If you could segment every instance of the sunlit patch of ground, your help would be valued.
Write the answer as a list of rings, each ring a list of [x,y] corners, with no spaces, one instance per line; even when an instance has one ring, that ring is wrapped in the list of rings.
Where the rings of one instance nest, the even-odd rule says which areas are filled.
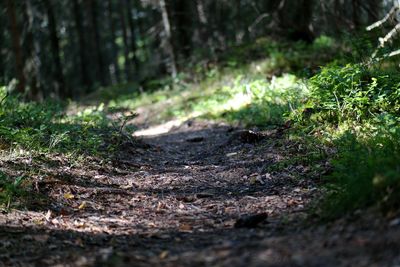
[[[154,136],[167,133],[174,127],[177,127],[181,125],[182,124],[182,120],[174,120],[164,123],[152,126],[149,127],[141,130],[135,131],[134,136],[140,137],[141,136]]]

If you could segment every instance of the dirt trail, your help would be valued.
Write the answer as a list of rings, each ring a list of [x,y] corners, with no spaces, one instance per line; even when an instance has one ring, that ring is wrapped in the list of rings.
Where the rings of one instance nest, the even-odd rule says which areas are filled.
[[[319,176],[300,164],[287,166],[283,171],[275,172],[269,168],[293,156],[297,144],[288,142],[280,132],[265,132],[262,139],[254,142],[238,130],[226,125],[194,121],[173,128],[167,133],[143,137],[149,148],[126,147],[127,153],[110,167],[103,167],[96,163],[84,169],[55,161],[58,170],[53,175],[49,169],[46,178],[37,184],[38,190],[48,195],[51,200],[46,208],[34,208],[0,215],[0,266],[347,266],[400,266],[400,222],[393,221],[387,222],[369,213],[361,215],[353,221],[347,218],[326,225],[306,223],[307,208],[310,202],[318,197],[319,190],[315,182]],[[263,214],[269,217],[254,224],[242,219],[255,214]],[[234,227],[238,220],[248,227]]]

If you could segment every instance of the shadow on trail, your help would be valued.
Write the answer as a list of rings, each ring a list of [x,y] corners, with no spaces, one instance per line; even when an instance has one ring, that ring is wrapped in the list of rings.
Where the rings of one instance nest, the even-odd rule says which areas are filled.
[[[150,149],[135,153],[133,148],[126,147],[114,169],[89,168],[86,172],[80,169],[72,168],[61,171],[55,179],[66,182],[44,184],[42,188],[48,197],[48,205],[31,211],[15,211],[0,215],[0,266],[96,266],[297,266],[337,266],[338,260],[335,253],[329,253],[322,241],[313,237],[321,234],[334,235],[317,229],[306,229],[302,225],[307,206],[314,195],[312,179],[299,179],[296,173],[286,170],[279,172],[266,173],[269,166],[289,156],[281,136],[268,136],[258,143],[251,144],[241,141],[235,129],[225,126],[196,123],[173,129],[168,133],[151,137],[143,137],[144,141],[152,145]],[[256,227],[240,229],[234,227],[236,220],[245,214],[254,214],[267,213],[269,218]],[[322,250],[320,257],[314,257],[314,251]],[[343,238],[341,245],[345,246],[347,240]],[[361,248],[355,252],[366,253]]]

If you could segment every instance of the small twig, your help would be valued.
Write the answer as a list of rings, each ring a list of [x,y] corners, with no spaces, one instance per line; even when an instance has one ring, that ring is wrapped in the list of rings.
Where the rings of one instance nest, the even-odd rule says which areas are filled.
[[[263,13],[265,14],[261,14],[248,28],[248,31],[251,32],[252,32],[257,25],[263,20],[269,17],[271,15],[268,13]]]

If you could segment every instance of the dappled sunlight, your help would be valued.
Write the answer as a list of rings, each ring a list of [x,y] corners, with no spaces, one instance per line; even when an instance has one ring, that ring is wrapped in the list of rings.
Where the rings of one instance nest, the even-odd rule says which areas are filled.
[[[154,136],[167,133],[174,127],[177,127],[181,125],[183,121],[181,120],[173,120],[158,125],[154,125],[147,128],[136,131],[135,131],[133,135],[138,137],[143,136]]]
[[[400,80],[398,58],[399,1],[378,0],[328,1],[242,0],[56,0],[3,0],[0,6],[0,266],[115,267],[165,267],[316,266],[333,267],[356,266],[397,266],[400,262]]]

